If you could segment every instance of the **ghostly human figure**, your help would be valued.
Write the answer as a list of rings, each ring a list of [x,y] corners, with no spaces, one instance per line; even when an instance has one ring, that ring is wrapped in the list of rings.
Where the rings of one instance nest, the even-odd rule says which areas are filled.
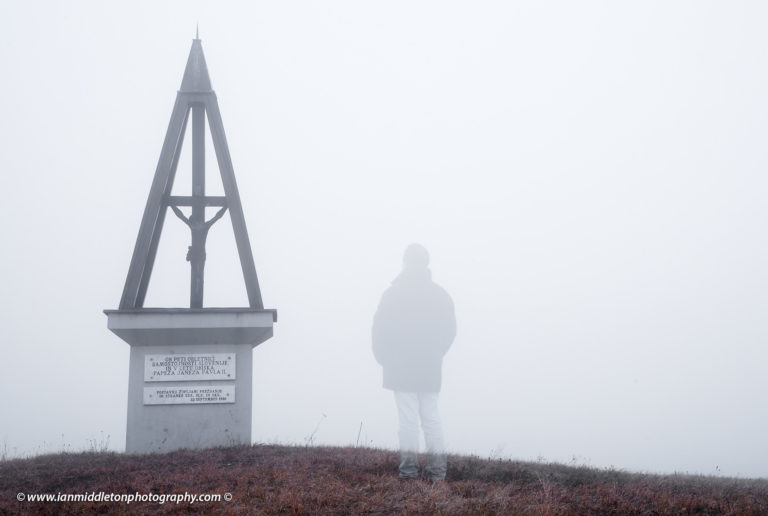
[[[441,384],[443,358],[454,340],[456,329],[454,306],[451,298],[444,289],[432,281],[427,249],[418,244],[412,244],[405,250],[402,271],[383,294],[374,318],[372,332],[373,353],[383,368],[383,387],[393,391],[399,418],[399,439],[401,458],[399,473],[401,478],[418,478],[419,420],[423,431],[427,450],[426,476],[433,481],[440,481],[445,477],[447,468],[442,427],[438,410],[438,400]]]

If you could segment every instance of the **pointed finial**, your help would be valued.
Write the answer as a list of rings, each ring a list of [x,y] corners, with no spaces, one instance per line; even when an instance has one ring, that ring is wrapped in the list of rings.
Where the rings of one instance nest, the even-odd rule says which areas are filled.
[[[196,35],[195,39],[198,39],[199,41],[199,23],[196,23]]]
[[[186,92],[207,92],[211,91],[211,85],[201,43],[198,33],[192,43],[180,90]]]

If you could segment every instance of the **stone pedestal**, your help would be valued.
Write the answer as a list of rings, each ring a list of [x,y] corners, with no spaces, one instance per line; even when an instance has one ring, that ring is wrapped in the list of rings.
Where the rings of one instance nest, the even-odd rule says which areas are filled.
[[[252,397],[252,349],[272,336],[276,314],[274,310],[241,309],[235,308],[209,309],[151,309],[107,310],[108,328],[131,346],[129,373],[126,446],[127,453],[164,452],[182,448],[202,448],[251,443]]]

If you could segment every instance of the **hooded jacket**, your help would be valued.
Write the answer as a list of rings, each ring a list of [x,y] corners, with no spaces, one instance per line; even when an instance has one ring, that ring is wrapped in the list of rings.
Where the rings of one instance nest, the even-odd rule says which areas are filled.
[[[444,289],[432,281],[429,269],[425,267],[406,267],[383,294],[374,318],[372,333],[373,351],[377,361],[383,366],[383,388],[405,392],[439,392],[441,387],[441,373],[443,357],[453,342],[456,331],[454,307],[452,300]]]

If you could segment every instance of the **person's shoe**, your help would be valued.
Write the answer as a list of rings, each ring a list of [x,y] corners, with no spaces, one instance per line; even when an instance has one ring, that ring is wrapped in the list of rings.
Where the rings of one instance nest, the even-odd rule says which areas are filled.
[[[401,452],[401,461],[399,467],[399,477],[402,479],[414,479],[418,478],[419,472],[419,468],[418,455],[413,452]]]
[[[441,481],[445,478],[447,471],[447,458],[445,454],[428,454],[427,457],[425,469],[425,476],[434,483]]]

